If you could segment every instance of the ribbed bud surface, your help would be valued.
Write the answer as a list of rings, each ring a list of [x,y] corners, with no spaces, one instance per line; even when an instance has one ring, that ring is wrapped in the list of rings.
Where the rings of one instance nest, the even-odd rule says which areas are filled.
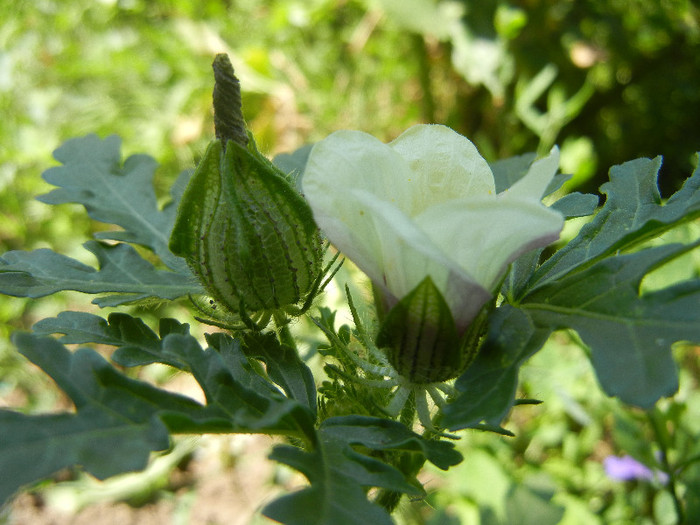
[[[184,257],[212,297],[231,312],[238,312],[242,298],[248,311],[277,309],[299,303],[308,294],[321,270],[320,239],[308,205],[275,168],[258,153],[231,141],[224,154],[219,140],[212,142],[185,192],[171,238],[170,247],[174,254]]]
[[[322,257],[320,236],[308,204],[287,181],[282,173],[260,153],[246,131],[241,108],[240,84],[226,55],[217,55],[213,64],[216,82],[213,97],[217,140],[212,141],[184,193],[170,240],[170,248],[173,253],[184,258],[212,298],[231,313],[240,313],[241,300],[246,311],[276,310],[302,302],[312,289],[321,271]]]
[[[381,326],[377,339],[377,345],[386,350],[389,361],[399,374],[415,383],[425,383],[440,382],[456,377],[464,368],[465,360],[453,317],[445,299],[428,276],[411,292],[400,300],[388,313]]]

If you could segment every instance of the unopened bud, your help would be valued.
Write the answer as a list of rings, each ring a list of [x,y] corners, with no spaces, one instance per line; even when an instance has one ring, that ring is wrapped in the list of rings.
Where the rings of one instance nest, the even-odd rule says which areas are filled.
[[[320,237],[308,204],[286,179],[284,174],[258,152],[254,142],[246,133],[240,106],[240,88],[227,59],[219,55],[214,63],[217,82],[215,90],[215,120],[218,139],[210,143],[183,196],[170,241],[170,249],[175,254],[184,257],[211,297],[229,312],[240,314],[241,302],[248,312],[283,309],[301,302],[312,292],[321,272],[322,254]],[[226,105],[220,94],[229,92],[230,104]]]

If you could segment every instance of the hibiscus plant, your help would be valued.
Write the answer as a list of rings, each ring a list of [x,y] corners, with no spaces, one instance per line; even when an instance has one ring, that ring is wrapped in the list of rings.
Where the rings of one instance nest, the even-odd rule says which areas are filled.
[[[518,396],[518,369],[558,330],[572,330],[587,350],[603,391],[643,410],[678,390],[678,376],[671,349],[678,341],[700,342],[700,280],[697,276],[651,289],[641,287],[646,274],[700,246],[696,237],[681,243],[658,242],[663,233],[700,218],[700,171],[696,170],[675,195],[662,202],[655,182],[662,159],[639,159],[611,168],[601,207],[596,195],[560,192],[567,177],[558,173],[559,153],[555,146],[543,159],[525,155],[488,164],[469,140],[442,125],[417,125],[387,144],[359,131],[337,131],[313,146],[269,161],[259,152],[243,121],[239,86],[226,55],[215,58],[215,136],[193,174],[184,172],[172,187],[170,202],[160,208],[152,183],[156,162],[144,154],[121,159],[119,138],[89,136],[70,140],[54,152],[59,165],[44,172],[44,179],[58,188],[38,199],[47,204],[80,203],[92,219],[119,227],[98,233],[83,246],[98,259],[97,269],[47,249],[6,252],[0,259],[0,293],[33,299],[68,289],[94,295],[98,307],[125,308],[135,304],[175,301],[192,306],[195,320],[209,326],[203,341],[190,334],[191,324],[163,317],[155,330],[138,317],[116,309],[107,316],[69,310],[35,323],[31,333],[15,333],[12,341],[23,355],[50,376],[75,404],[71,412],[34,415],[11,409],[0,409],[0,496],[4,502],[19,489],[65,467],[78,466],[100,479],[145,467],[152,453],[169,449],[173,434],[258,433],[282,437],[269,457],[303,473],[309,485],[267,504],[264,515],[286,524],[388,524],[402,496],[421,497],[425,492],[416,477],[427,461],[445,470],[463,460],[453,443],[465,428],[509,434],[501,422],[515,406],[539,402]],[[204,402],[159,388],[123,369],[161,363],[193,376],[203,391]],[[367,276],[365,293],[342,289],[352,322],[345,325],[327,295],[336,273],[345,260]],[[582,228],[558,241],[568,220],[577,219]],[[110,363],[89,344],[114,348]],[[309,364],[309,355],[320,356],[321,365]]]

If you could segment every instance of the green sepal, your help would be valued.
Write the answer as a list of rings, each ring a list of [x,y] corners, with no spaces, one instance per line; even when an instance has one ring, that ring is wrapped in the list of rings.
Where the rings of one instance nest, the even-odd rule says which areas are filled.
[[[191,268],[214,300],[231,313],[240,314],[241,300],[247,311],[275,310],[299,303],[311,292],[321,271],[322,259],[321,241],[309,206],[277,169],[258,152],[252,138],[247,147],[229,140],[224,153],[220,140],[212,140],[183,197],[170,241],[170,249],[187,260]]]
[[[190,180],[181,200],[169,242],[169,249],[175,254],[189,261],[197,251],[198,244],[196,233],[205,229],[214,213],[221,193],[221,183],[219,171],[219,167],[222,150],[221,144],[217,139],[209,144],[205,153]]]
[[[387,314],[380,328],[376,341],[378,346],[386,349],[389,361],[399,374],[414,383],[425,383],[440,382],[456,377],[464,368],[464,359],[461,344],[453,316],[444,298],[429,276],[398,302]]]

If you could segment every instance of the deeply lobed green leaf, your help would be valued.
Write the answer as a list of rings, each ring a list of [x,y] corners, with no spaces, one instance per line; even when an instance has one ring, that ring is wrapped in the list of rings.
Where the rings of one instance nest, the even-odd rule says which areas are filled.
[[[77,412],[52,415],[24,415],[0,409],[0,469],[4,474],[0,483],[0,501],[4,501],[22,485],[44,478],[64,467],[79,466],[101,478],[144,468],[152,451],[163,450],[169,446],[169,433],[246,432],[293,435],[312,443],[315,438],[312,413],[309,408],[283,396],[278,389],[253,370],[238,342],[222,335],[212,339],[219,346],[203,350],[181,325],[166,321],[161,326],[162,341],[139,320],[122,314],[113,314],[107,323],[90,314],[71,312],[38,325],[38,333],[64,332],[66,342],[88,341],[130,348],[149,356],[151,361],[158,361],[190,370],[201,385],[207,400],[207,405],[124,376],[91,349],[81,348],[72,354],[58,340],[20,332],[12,338],[21,353],[47,373],[74,403]]]
[[[700,245],[699,241],[690,245],[665,245],[630,254],[606,258],[583,270],[541,287],[526,297],[520,306],[532,318],[536,325],[550,329],[569,328],[576,330],[584,342],[591,347],[592,361],[602,386],[609,395],[616,396],[627,403],[646,408],[651,407],[660,397],[672,395],[678,387],[677,369],[671,354],[671,345],[678,341],[700,341],[700,279],[690,280],[665,289],[639,296],[640,281],[651,270]]]
[[[5,410],[0,411],[0,470],[4,473],[0,482],[0,501],[4,501],[21,486],[48,476],[61,468],[78,465],[99,478],[106,478],[126,471],[144,468],[152,451],[163,450],[169,446],[168,429],[158,416],[162,412],[177,412],[185,414],[196,414],[202,409],[201,405],[186,397],[159,390],[145,383],[130,379],[118,372],[93,350],[81,349],[72,354],[60,343],[51,338],[44,338],[17,332],[12,338],[21,353],[51,376],[59,387],[70,397],[76,408],[76,413],[29,416]]]
[[[154,251],[167,266],[178,273],[187,274],[188,270],[183,260],[173,255],[168,248],[169,235],[175,218],[178,196],[174,191],[172,201],[159,210],[153,186],[153,177],[157,164],[153,158],[144,154],[130,156],[122,163],[120,138],[114,135],[103,139],[91,134],[84,137],[68,140],[54,152],[54,157],[64,165],[45,170],[43,176],[46,181],[59,187],[47,194],[40,196],[39,200],[48,204],[78,203],[83,205],[91,218],[95,220],[120,226],[124,231],[100,232],[98,238],[115,240],[142,245]]]
[[[677,389],[677,371],[671,355],[671,345],[679,340],[700,341],[700,286],[696,279],[643,296],[639,290],[641,281],[650,271],[698,246],[700,241],[684,245],[669,245],[621,256],[618,251],[633,247],[700,214],[700,172],[697,168],[680,190],[665,203],[661,203],[656,181],[660,160],[639,159],[611,169],[611,181],[601,188],[608,196],[606,203],[591,222],[582,228],[577,237],[538,268],[539,251],[526,254],[514,263],[503,287],[503,293],[513,304],[499,307],[490,318],[489,335],[477,360],[456,382],[457,388],[464,393],[446,407],[443,424],[453,429],[472,427],[483,421],[492,426],[499,423],[513,404],[519,368],[524,361],[541,348],[550,333],[558,329],[573,328],[591,348],[593,365],[605,391],[633,405],[650,407],[662,396],[671,395]],[[568,216],[586,215],[593,203],[591,196],[572,194],[553,204]],[[493,168],[501,176],[501,184],[512,183],[524,169],[525,158],[514,158]]]
[[[282,388],[288,397],[295,400],[305,407],[316,417],[317,405],[317,397],[315,381],[312,372],[300,357],[295,349],[283,344],[271,333],[250,332],[244,335],[242,349],[246,356],[263,361],[269,378]]]
[[[189,272],[181,273],[157,269],[137,253],[135,249],[126,244],[109,245],[94,241],[84,243],[85,248],[96,256],[98,263],[98,270],[45,248],[29,252],[23,251],[9,251],[0,258],[0,293],[14,296],[35,298],[41,297],[65,290],[72,290],[92,294],[109,294],[92,301],[102,307],[126,304],[152,298],[161,299],[174,299],[202,291]]]
[[[605,204],[592,221],[584,226],[576,237],[552,256],[534,273],[527,288],[532,290],[562,277],[568,273],[586,267],[596,261],[649,240],[677,225],[700,216],[700,167],[696,168],[691,177],[687,179],[681,189],[662,204],[657,184],[658,171],[661,165],[661,157],[654,159],[636,159],[610,169],[610,181],[602,186],[600,190],[608,196]]]
[[[422,491],[416,481],[381,459],[383,453],[390,454],[400,452],[421,455],[441,468],[445,469],[460,462],[461,456],[451,443],[427,440],[411,431],[402,424],[389,420],[362,416],[331,417],[322,423],[318,431],[317,446],[310,451],[306,451],[285,445],[275,447],[270,457],[302,472],[309,480],[310,486],[297,492],[281,497],[268,505],[262,510],[265,515],[288,525],[353,525],[359,523],[385,524],[390,525],[392,521],[387,512],[367,499],[365,490],[371,487],[379,487],[398,492],[413,495],[421,495]]]
[[[163,354],[162,339],[170,333],[189,334],[189,326],[173,319],[161,318],[159,335],[153,332],[141,319],[119,312],[110,314],[107,320],[99,316],[85,312],[66,311],[53,318],[46,318],[33,325],[33,332],[38,335],[65,334],[58,340],[65,344],[76,344],[93,343],[113,346],[117,348],[110,358],[122,366],[130,367],[156,363],[161,363],[183,369],[186,365]]]

